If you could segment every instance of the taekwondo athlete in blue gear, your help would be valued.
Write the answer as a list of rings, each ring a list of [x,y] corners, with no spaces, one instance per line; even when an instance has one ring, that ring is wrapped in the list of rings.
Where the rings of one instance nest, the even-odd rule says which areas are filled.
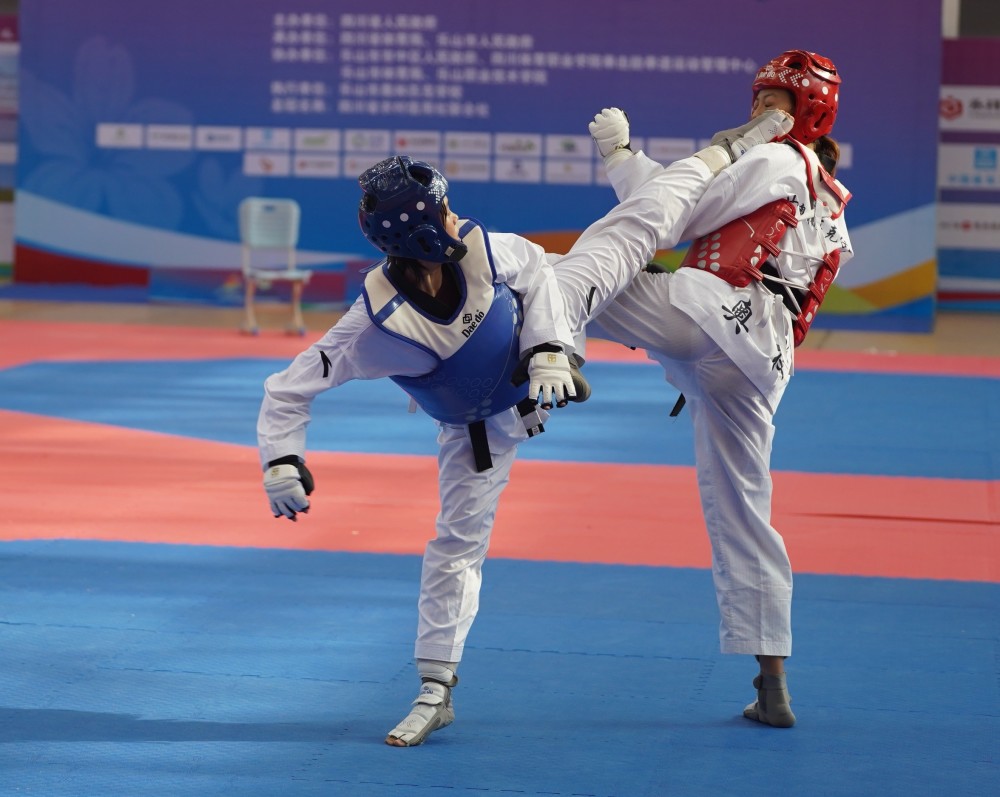
[[[387,258],[367,273],[361,296],[331,330],[281,372],[267,379],[257,430],[272,514],[293,519],[310,506],[304,489],[305,435],[311,401],[320,393],[352,379],[391,378],[438,424],[440,501],[436,538],[428,543],[424,557],[415,652],[423,687],[413,710],[385,741],[398,747],[418,744],[453,718],[450,693],[467,634],[477,611],[482,568],[500,494],[506,486],[518,443],[540,431],[552,405],[563,406],[577,394],[568,354],[573,352],[573,337],[551,266],[542,249],[517,235],[487,232],[478,221],[458,219],[448,206],[446,178],[430,165],[400,155],[374,165],[358,178],[362,193],[358,214],[362,231]],[[515,386],[518,370],[527,378]]]

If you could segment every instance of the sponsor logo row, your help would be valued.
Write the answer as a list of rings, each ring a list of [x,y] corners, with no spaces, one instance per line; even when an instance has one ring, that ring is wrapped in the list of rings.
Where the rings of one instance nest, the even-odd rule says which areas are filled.
[[[237,127],[224,126],[154,125],[103,123],[96,127],[96,144],[105,149],[184,150],[242,154],[244,174],[255,176],[353,178],[379,160],[397,152],[430,161],[453,180],[569,184],[608,183],[591,138],[585,135],[567,135],[409,130]],[[705,142],[681,138],[633,139],[633,148],[641,148],[655,159],[665,164],[692,154]]]
[[[574,184],[607,183],[596,149],[590,136],[527,133],[455,132],[411,130],[203,126],[158,124],[99,123],[96,129],[96,143],[99,148],[157,151],[180,150],[242,154],[244,173],[255,176],[354,177],[374,163],[393,154],[404,154],[431,162],[455,180]],[[691,155],[709,142],[692,138],[632,138],[632,150],[640,150],[664,165]],[[852,148],[841,141],[841,168],[851,166]]]
[[[100,123],[96,131],[97,147],[113,149],[190,150],[227,152],[264,151],[279,153],[358,153],[399,152],[416,156],[498,157],[596,159],[596,150],[590,136],[522,133],[450,132],[419,130],[347,129],[166,125]],[[691,155],[699,144],[695,139],[680,138],[633,139],[633,149],[643,148],[652,158],[666,162]]]
[[[578,160],[498,157],[494,158],[447,157],[430,160],[451,180],[457,182],[540,183],[569,185],[608,184],[604,169],[592,161]],[[248,151],[243,153],[243,172],[248,175],[264,177],[341,178],[353,179],[381,159],[388,157],[389,153],[361,153],[346,155],[326,155]]]

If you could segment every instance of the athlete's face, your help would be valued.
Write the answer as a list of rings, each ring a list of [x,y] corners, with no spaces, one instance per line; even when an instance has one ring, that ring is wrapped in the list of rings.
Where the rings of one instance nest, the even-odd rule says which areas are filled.
[[[782,110],[794,116],[794,98],[790,91],[784,89],[767,87],[760,90],[754,98],[752,106],[751,119],[759,116],[766,111],[775,110]]]
[[[441,208],[443,226],[446,233],[454,239],[459,238],[458,216],[451,211],[449,201],[446,196],[442,201]]]

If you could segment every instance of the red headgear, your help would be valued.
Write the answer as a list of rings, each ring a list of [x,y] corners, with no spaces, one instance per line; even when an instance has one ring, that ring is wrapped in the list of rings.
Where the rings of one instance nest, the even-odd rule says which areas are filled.
[[[791,92],[795,101],[794,115],[796,120],[789,135],[804,144],[808,144],[829,133],[833,126],[837,114],[841,79],[834,64],[828,59],[815,53],[802,50],[791,50],[783,53],[762,66],[755,77],[752,88],[754,98],[762,88],[780,88]]]

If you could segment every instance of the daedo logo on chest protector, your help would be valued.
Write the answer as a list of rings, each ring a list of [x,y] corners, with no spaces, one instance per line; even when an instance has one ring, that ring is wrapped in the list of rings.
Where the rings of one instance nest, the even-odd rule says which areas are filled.
[[[467,339],[477,327],[485,316],[485,313],[481,310],[476,310],[475,314],[469,313],[465,313],[463,316],[462,322],[467,325],[462,330],[462,335]]]

